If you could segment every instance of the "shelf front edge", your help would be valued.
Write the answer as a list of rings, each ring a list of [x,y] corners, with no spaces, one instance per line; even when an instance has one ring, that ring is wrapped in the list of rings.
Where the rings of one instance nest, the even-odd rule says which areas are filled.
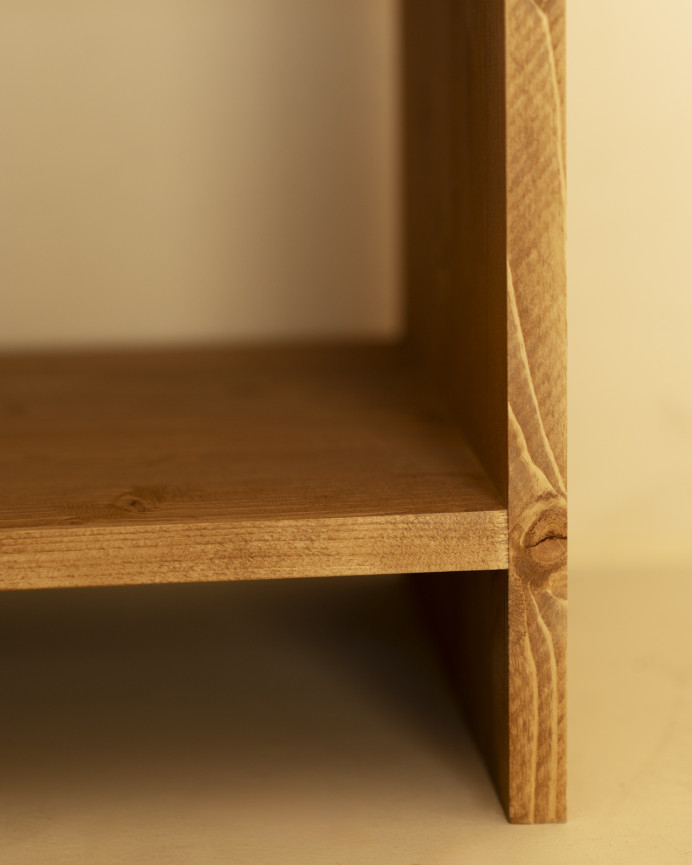
[[[340,518],[147,525],[63,527],[5,531],[0,534],[0,590],[45,588],[304,577],[483,570],[507,568],[507,514],[503,509],[472,512],[406,515],[382,515]]]

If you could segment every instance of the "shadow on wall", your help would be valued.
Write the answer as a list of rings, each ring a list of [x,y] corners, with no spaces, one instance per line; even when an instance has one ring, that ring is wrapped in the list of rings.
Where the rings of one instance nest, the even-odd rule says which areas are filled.
[[[0,173],[4,210],[9,217],[0,239],[3,283],[9,296],[0,321],[0,345],[10,346],[340,335],[394,335],[398,327],[396,208],[397,33],[395,0],[346,3],[317,0],[256,0],[230,3],[150,0],[90,4],[82,0],[60,6],[41,0],[0,10],[0,95],[8,131]]]

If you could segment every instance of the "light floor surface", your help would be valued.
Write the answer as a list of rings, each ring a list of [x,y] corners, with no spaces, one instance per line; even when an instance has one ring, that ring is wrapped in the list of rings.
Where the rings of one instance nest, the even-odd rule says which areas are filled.
[[[3,707],[0,717],[0,861],[5,865],[145,863],[314,865],[441,865],[637,863],[692,863],[692,573],[581,573],[572,571],[570,584],[569,747],[569,821],[565,826],[508,826],[401,580],[377,577],[7,593],[0,597],[0,667]]]

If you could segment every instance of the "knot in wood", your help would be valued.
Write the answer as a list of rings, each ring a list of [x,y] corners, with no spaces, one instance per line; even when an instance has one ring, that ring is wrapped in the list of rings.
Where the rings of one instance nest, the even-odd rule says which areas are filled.
[[[566,555],[567,547],[567,526],[566,507],[561,503],[551,506],[541,511],[524,533],[521,542],[522,547],[531,555],[532,559],[542,566],[551,568],[559,564]]]
[[[154,505],[149,501],[134,493],[124,493],[117,497],[113,503],[113,506],[121,510],[133,513],[144,513],[154,509]]]

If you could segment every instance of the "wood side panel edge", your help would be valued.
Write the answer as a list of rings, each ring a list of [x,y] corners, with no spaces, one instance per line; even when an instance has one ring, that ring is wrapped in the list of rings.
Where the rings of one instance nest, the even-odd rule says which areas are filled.
[[[508,639],[509,780],[506,807],[510,821],[521,823],[558,822],[566,820],[566,324],[564,113],[564,0],[506,0],[507,269],[509,520]]]

